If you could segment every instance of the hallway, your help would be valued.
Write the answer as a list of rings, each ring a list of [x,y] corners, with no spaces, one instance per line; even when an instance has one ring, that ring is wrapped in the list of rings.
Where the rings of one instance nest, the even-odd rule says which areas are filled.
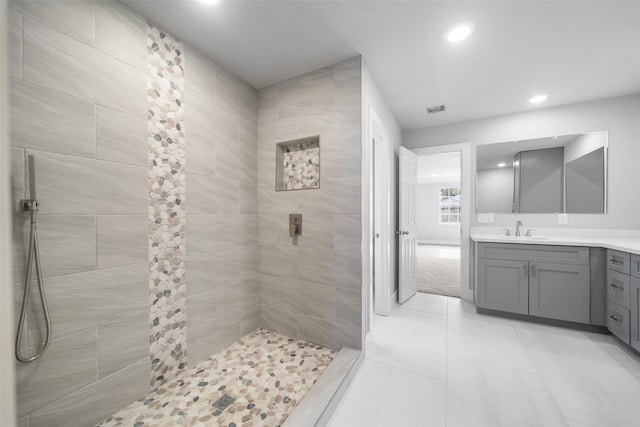
[[[384,426],[509,426],[635,426],[640,418],[640,357],[632,354],[608,336],[476,314],[474,305],[459,299],[419,293],[402,306],[396,305],[388,318],[378,318],[367,357],[350,386],[329,425],[333,427]]]

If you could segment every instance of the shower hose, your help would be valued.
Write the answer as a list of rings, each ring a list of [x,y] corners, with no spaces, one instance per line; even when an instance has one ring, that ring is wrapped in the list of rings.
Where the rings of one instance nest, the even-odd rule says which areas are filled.
[[[42,356],[48,348],[51,338],[51,322],[45,297],[40,260],[37,235],[36,217],[38,208],[38,204],[36,200],[24,200],[23,205],[24,209],[30,212],[30,219],[31,217],[29,248],[24,291],[15,345],[15,352],[17,360],[24,363],[32,362]],[[36,272],[38,288],[43,312],[46,324],[46,337],[45,342],[41,350],[31,357],[26,356],[22,354],[21,345],[30,293],[31,279],[31,273],[34,261],[35,261]]]

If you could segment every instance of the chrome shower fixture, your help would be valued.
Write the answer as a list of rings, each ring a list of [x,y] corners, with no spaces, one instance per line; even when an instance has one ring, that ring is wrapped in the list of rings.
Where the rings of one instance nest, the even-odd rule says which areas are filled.
[[[17,360],[24,363],[31,362],[37,359],[43,355],[49,346],[51,339],[51,322],[45,296],[37,235],[37,213],[39,209],[39,205],[36,196],[35,162],[33,155],[28,156],[30,188],[30,199],[21,200],[22,209],[30,214],[30,230],[29,247],[24,291],[15,345],[15,352]],[[36,273],[40,298],[46,325],[46,338],[41,350],[34,355],[30,357],[23,355],[20,349],[30,294],[31,274],[34,262],[35,260]]]

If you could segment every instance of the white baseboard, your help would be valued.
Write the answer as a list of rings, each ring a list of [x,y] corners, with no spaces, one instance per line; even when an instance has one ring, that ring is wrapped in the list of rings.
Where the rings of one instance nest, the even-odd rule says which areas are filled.
[[[458,241],[448,241],[428,240],[417,240],[417,243],[420,244],[442,245],[451,246],[460,246],[460,242]]]

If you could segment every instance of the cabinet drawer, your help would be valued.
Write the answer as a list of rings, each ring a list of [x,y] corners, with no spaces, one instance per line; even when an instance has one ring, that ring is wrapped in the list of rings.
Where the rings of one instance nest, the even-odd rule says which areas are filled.
[[[613,270],[629,275],[630,273],[630,254],[628,253],[612,250],[608,250],[607,255],[607,264],[609,269]]]
[[[609,300],[607,303],[607,325],[609,330],[620,339],[628,345],[630,341],[630,318],[629,320],[630,311],[627,309]]]
[[[636,278],[640,278],[640,256],[638,255],[633,254],[630,258],[630,274]]]
[[[630,276],[618,272],[613,270],[608,270],[607,275],[607,295],[608,299],[626,308],[630,308]]]
[[[589,249],[585,247],[559,246],[547,245],[530,245],[518,243],[509,243],[505,244],[497,243],[478,243],[478,258],[509,260],[518,260],[534,262],[542,262],[585,265],[589,265]]]

